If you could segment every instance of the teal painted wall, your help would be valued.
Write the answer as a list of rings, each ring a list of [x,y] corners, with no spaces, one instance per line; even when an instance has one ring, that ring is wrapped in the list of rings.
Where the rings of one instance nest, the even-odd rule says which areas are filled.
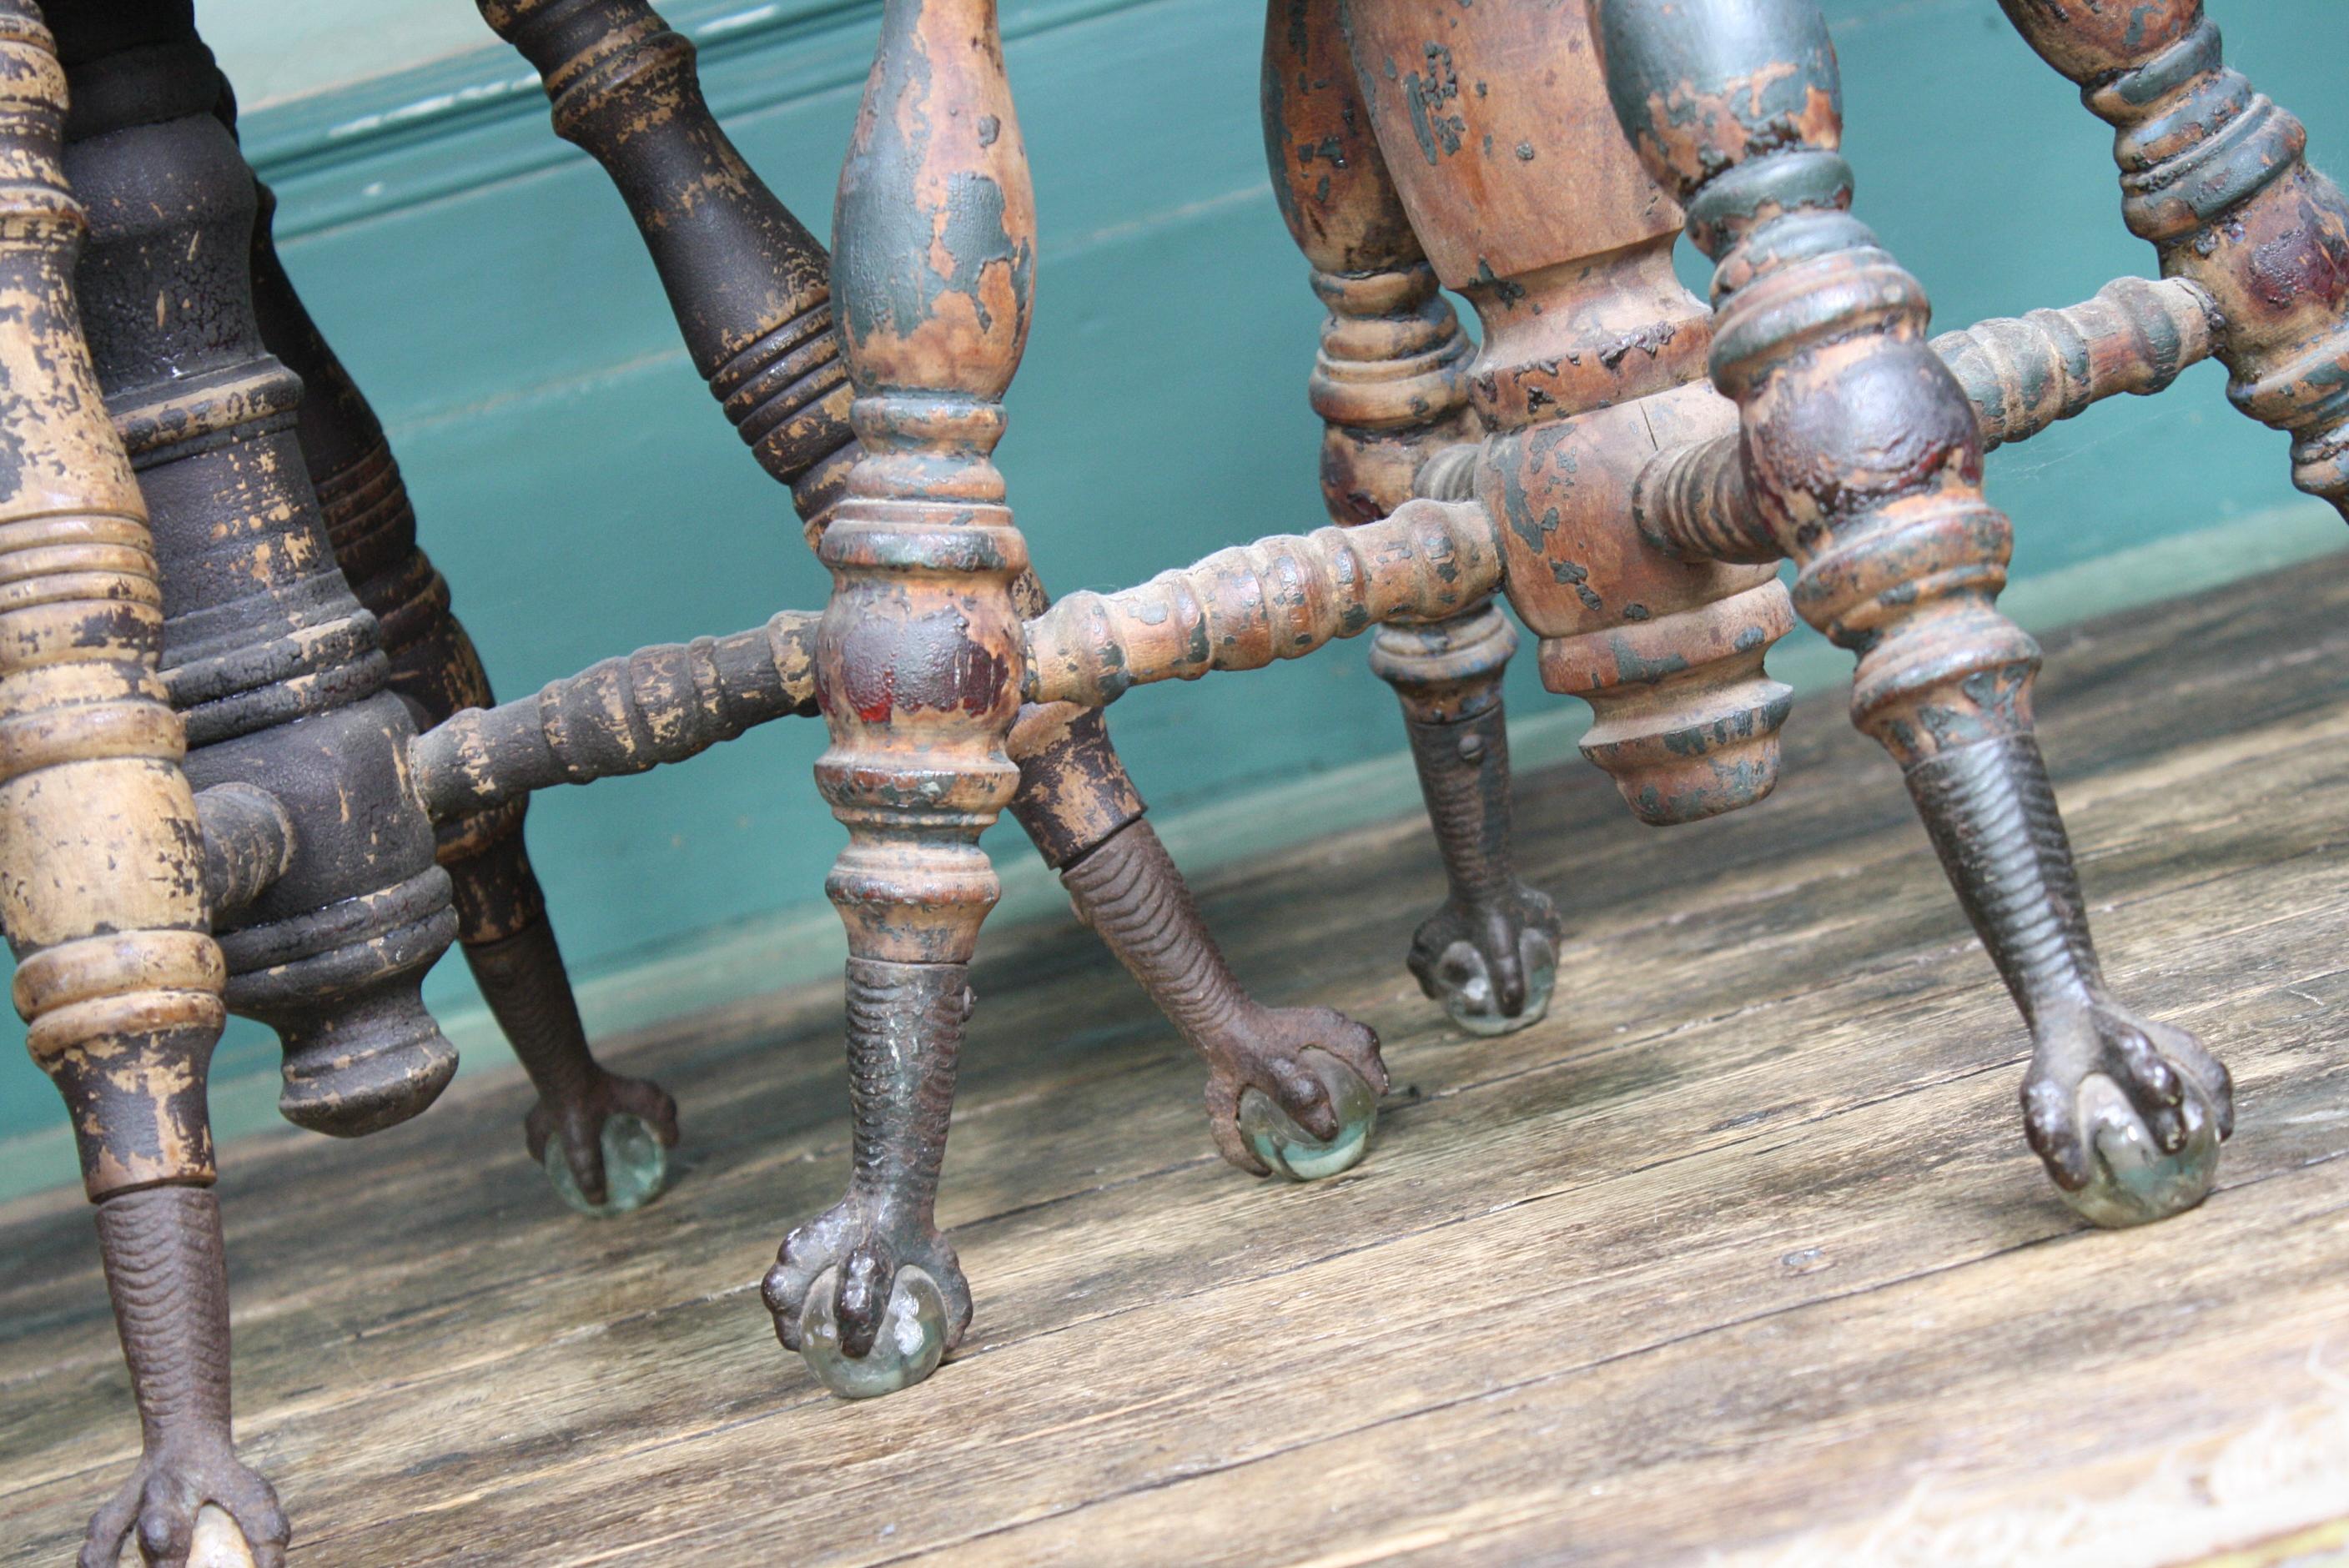
[[[272,52],[272,17],[298,15],[304,38],[338,11],[357,24],[384,7],[252,0],[221,6],[223,64],[267,88],[248,97],[247,145],[279,191],[285,259],[317,317],[385,416],[415,494],[424,538],[506,696],[636,645],[750,626],[781,605],[817,606],[826,589],[779,490],[755,469],[683,357],[652,269],[601,170],[552,138],[534,77],[500,45],[453,55],[440,22],[376,57],[398,73],[367,81],[365,51]],[[1319,315],[1266,189],[1255,101],[1258,9],[1242,0],[1005,0],[1008,55],[1035,172],[1041,232],[1038,318],[1000,456],[1039,568],[1054,590],[1123,585],[1225,543],[1316,524],[1315,426],[1302,395]],[[1930,288],[1942,325],[2076,300],[2152,259],[2119,225],[2107,134],[2015,37],[1991,0],[1832,0],[1861,213]],[[766,931],[750,977],[810,974],[839,950],[820,882],[843,839],[810,781],[822,727],[786,722],[679,768],[538,798],[531,841],[575,972],[622,995],[636,965],[724,948],[746,926]],[[2018,523],[2017,595],[2041,622],[2064,619],[2129,561],[2136,593],[2192,587],[2256,565],[2262,532],[2329,544],[2287,483],[2284,441],[2231,413],[2216,366],[2201,366],[2164,399],[2111,404],[1993,461],[1992,491]],[[1352,649],[1246,677],[1139,692],[1112,713],[1121,749],[1162,819],[1400,751],[1392,699]],[[752,164],[821,231],[878,15],[873,0],[784,0],[781,5],[674,5],[671,17],[700,38],[710,96]],[[2236,63],[2308,121],[2318,157],[2349,170],[2349,6],[2337,0],[2211,0]],[[15,1042],[0,1051],[0,1190],[73,1177],[55,1096]],[[215,1065],[216,1100],[231,1128],[266,1113],[271,1042],[241,1026]],[[478,1006],[453,956],[433,976],[429,995],[453,1019]],[[1526,656],[1514,673],[1516,714],[1549,710]],[[1006,866],[1029,853],[1008,823],[989,842]]]

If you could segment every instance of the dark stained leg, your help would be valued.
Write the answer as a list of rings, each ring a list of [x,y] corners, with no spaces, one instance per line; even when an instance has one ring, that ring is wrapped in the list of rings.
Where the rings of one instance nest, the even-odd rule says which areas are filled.
[[[492,1011],[539,1095],[525,1122],[525,1145],[567,1202],[589,1213],[624,1212],[657,1196],[666,1181],[665,1150],[678,1139],[675,1101],[656,1084],[611,1073],[592,1056],[538,881],[523,847],[524,795],[502,807],[440,823],[437,858],[450,877],[462,952]],[[464,708],[491,707],[495,700],[472,641],[451,612],[447,584],[418,545],[416,521],[397,462],[373,410],[316,327],[278,259],[270,232],[274,199],[263,186],[254,241],[254,293],[264,344],[303,381],[305,391],[298,429],[305,459],[336,557],[361,603],[378,618],[392,685],[426,729]]]

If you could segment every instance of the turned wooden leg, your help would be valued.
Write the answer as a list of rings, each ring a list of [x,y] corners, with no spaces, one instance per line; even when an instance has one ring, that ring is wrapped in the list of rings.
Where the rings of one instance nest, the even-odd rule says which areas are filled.
[[[0,0],[0,141],[13,175],[0,196],[0,432],[11,455],[0,494],[0,920],[19,962],[13,989],[34,1057],[58,1086],[69,1109],[141,1425],[143,1455],[130,1478],[92,1521],[80,1561],[109,1568],[133,1534],[151,1562],[184,1563],[202,1516],[227,1514],[235,1548],[265,1565],[282,1563],[288,1527],[268,1482],[236,1460],[231,1429],[226,1285],[204,1073],[223,1021],[224,960],[207,930],[203,835],[197,803],[181,767],[185,739],[159,673],[163,600],[141,496],[105,410],[78,319],[71,278],[88,227],[58,163],[66,87],[50,36],[26,0]]]
[[[658,1085],[609,1072],[594,1059],[523,837],[524,794],[502,808],[442,820],[438,827],[437,860],[450,875],[462,952],[485,999],[538,1093],[525,1123],[526,1146],[566,1202],[589,1214],[621,1213],[653,1199],[666,1184],[666,1149],[678,1141],[676,1103]],[[258,186],[259,213],[253,239],[254,299],[264,346],[301,378],[305,390],[298,428],[303,455],[335,556],[360,603],[378,619],[392,686],[427,729],[465,708],[489,708],[495,701],[473,643],[451,611],[448,585],[418,544],[415,515],[389,444],[370,406],[319,332],[279,261],[272,237],[273,195]]]
[[[2292,437],[2292,482],[2349,516],[2349,206],[2336,184],[2305,160],[2306,129],[2224,63],[2219,29],[2203,15],[2202,0],[2137,0],[2129,5],[2000,0],[2008,16],[2034,50],[2082,89],[2085,107],[2115,128],[2127,225],[2156,247],[2164,278],[2186,280],[2204,290],[2215,307],[2216,353],[2230,372],[2229,398],[2242,412]]]
[[[1483,435],[1465,384],[1474,350],[1439,287],[1380,150],[1344,42],[1339,0],[1268,0],[1264,39],[1262,108],[1268,166],[1284,220],[1313,269],[1312,286],[1330,309],[1309,388],[1323,424],[1321,488],[1331,519],[1341,525],[1379,521],[1413,496],[1433,455]],[[1562,927],[1551,901],[1516,878],[1512,861],[1507,751],[1500,682],[1516,639],[1496,609],[1486,605],[1444,623],[1382,626],[1372,642],[1372,668],[1396,688],[1451,892],[1444,907],[1417,929],[1407,962],[1422,986],[1464,1029],[1501,1035],[1539,1020],[1550,999]],[[1467,463],[1450,464],[1458,482],[1439,498],[1464,500]]]
[[[2011,544],[2010,524],[1981,494],[1982,434],[1968,397],[1927,343],[1924,292],[1848,213],[1852,173],[1839,154],[1839,85],[1824,21],[1809,0],[1591,0],[1617,115],[1651,174],[1683,200],[1691,238],[1718,263],[1714,381],[1740,407],[1742,434],[1697,447],[1671,464],[1678,480],[1641,518],[1662,543],[1692,554],[1796,561],[1795,606],[1857,660],[1853,719],[1898,758],[1946,872],[2031,1027],[2037,1049],[2023,1093],[2027,1134],[2069,1202],[2098,1224],[2138,1223],[2192,1207],[2208,1191],[2232,1113],[2226,1070],[2185,1032],[2139,1017],[2110,995],[2095,959],[2068,844],[2034,738],[2030,701],[2038,648],[1994,607]],[[1717,505],[1674,507],[1673,497],[1710,496]]]
[[[851,415],[863,449],[820,547],[835,585],[817,636],[816,684],[833,742],[817,766],[818,783],[851,838],[826,884],[849,934],[849,1050],[854,1115],[853,1177],[843,1202],[788,1237],[763,1289],[781,1336],[842,1395],[880,1394],[926,1376],[968,1327],[971,1298],[952,1249],[935,1227],[934,1208],[978,931],[1000,890],[978,835],[1013,798],[1019,772],[1003,749],[1019,706],[1022,642],[1012,587],[1028,561],[990,454],[1004,427],[1000,400],[1019,361],[1030,320],[1035,238],[1032,191],[1000,52],[994,0],[887,0],[877,53],[843,171],[835,219],[834,296],[842,307],[841,348],[856,397]]]
[[[421,1003],[419,981],[456,934],[448,875],[433,862],[433,832],[405,770],[415,723],[388,685],[377,623],[352,596],[322,527],[296,437],[301,382],[263,346],[253,308],[249,249],[255,221],[253,175],[215,112],[225,89],[185,5],[173,0],[60,0],[48,10],[75,96],[64,163],[92,228],[76,275],[84,329],[109,413],[138,472],[166,589],[162,676],[188,732],[188,778],[202,790],[232,784],[273,799],[285,814],[290,854],[281,874],[242,908],[222,911],[214,924],[228,967],[227,1006],[273,1026],[285,1049],[281,1110],[299,1125],[351,1137],[401,1120],[428,1106],[455,1071],[455,1054]]]
[[[812,545],[820,543],[857,451],[849,417],[851,390],[835,346],[825,252],[740,158],[700,96],[691,45],[641,0],[481,0],[484,17],[542,72],[559,133],[589,151],[607,170],[644,235],[696,366],[763,469],[791,490]],[[1330,1130],[1333,1106],[1361,1104],[1367,1085],[1385,1083],[1371,1032],[1323,1008],[1265,1008],[1239,988],[1164,851],[1109,854],[1083,876],[1076,869],[1117,835],[1155,848],[1154,835],[1137,823],[1143,808],[1098,716],[1077,723],[1067,709],[1024,708],[1006,748],[1021,773],[1011,808],[1087,920],[1208,1065],[1211,1127],[1219,1150],[1247,1171],[1265,1168],[1232,1117],[1245,1100],[1271,1097],[1260,1121],[1287,1173],[1329,1169],[1330,1157],[1310,1129]],[[1031,573],[1012,585],[1023,617],[1040,613],[1048,602]],[[1184,926],[1179,932],[1136,925],[1124,913],[1135,900]],[[1335,1062],[1356,1062],[1361,1084],[1334,1071]],[[1114,907],[1096,903],[1096,889],[1117,889]],[[1338,1143],[1359,1152],[1364,1140],[1341,1131]]]

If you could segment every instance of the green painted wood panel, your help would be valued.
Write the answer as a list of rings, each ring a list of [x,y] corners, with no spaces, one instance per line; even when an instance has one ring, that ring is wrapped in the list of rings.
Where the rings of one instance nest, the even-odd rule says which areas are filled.
[[[819,605],[826,578],[802,549],[784,496],[758,472],[683,358],[651,267],[600,170],[552,138],[534,77],[500,46],[444,58],[435,30],[424,66],[355,83],[347,49],[316,67],[333,92],[267,104],[246,118],[246,143],[280,192],[287,266],[388,424],[415,494],[423,533],[505,696],[618,651],[753,624],[781,604]],[[1319,314],[1266,189],[1256,107],[1257,9],[1243,0],[1007,0],[1008,57],[1034,164],[1041,232],[1038,319],[1000,456],[1038,565],[1053,589],[1120,586],[1228,542],[1316,524],[1315,424],[1302,399]],[[1832,0],[1861,214],[1926,283],[1943,325],[2075,301],[2152,257],[2120,227],[2107,132],[2018,40],[1990,0]],[[738,948],[749,926],[770,934],[730,984],[811,974],[839,951],[820,882],[843,838],[812,787],[821,725],[787,722],[680,768],[540,797],[531,842],[576,973],[618,995],[644,967]],[[2322,540],[2286,480],[2285,442],[2231,412],[2216,366],[2199,367],[2162,400],[2116,403],[1992,460],[1992,492],[2018,521],[2017,580],[2061,589],[2028,599],[2037,620],[2059,620],[2105,558],[2137,562],[2111,582],[2138,598],[2211,583],[2263,561],[2218,524],[2274,512],[2295,550]],[[1247,823],[1249,791],[1293,800],[1331,775],[1327,820],[1380,758],[1388,810],[1402,734],[1386,691],[1350,647],[1266,673],[1137,693],[1113,709],[1113,733],[1161,817]],[[878,13],[870,0],[675,7],[702,46],[710,96],[754,166],[821,231]],[[2349,52],[2349,8],[2336,0],[2212,0],[2236,63],[2309,122],[2317,158],[2349,170],[2349,108],[2336,84]],[[0,1053],[0,1190],[72,1177],[57,1099],[20,1050],[21,1030]],[[215,1068],[224,1120],[243,1126],[266,1108],[271,1042],[240,1026]],[[272,82],[305,79],[267,54],[269,4],[243,0],[224,37]],[[477,1006],[455,958],[434,973],[428,995],[454,1017]],[[1520,717],[1575,706],[1539,693],[1527,655],[1512,676]],[[1029,853],[1008,824],[989,842],[1007,866]],[[1839,668],[1791,641],[1782,665]],[[1217,827],[1194,851],[1209,861],[1237,841]],[[336,0],[357,26],[379,10]]]

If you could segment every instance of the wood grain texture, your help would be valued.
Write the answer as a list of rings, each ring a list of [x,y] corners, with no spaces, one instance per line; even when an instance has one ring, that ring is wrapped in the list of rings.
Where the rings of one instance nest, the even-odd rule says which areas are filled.
[[[1443,873],[1415,815],[1210,882],[1203,899],[1267,999],[1334,1001],[1380,1029],[1396,1074],[1380,1144],[1356,1173],[1313,1189],[1234,1182],[1185,1103],[1190,1053],[1073,924],[1005,934],[982,960],[940,1219],[986,1290],[966,1348],[921,1388],[858,1408],[834,1402],[764,1335],[754,1285],[773,1216],[828,1199],[848,1154],[837,1099],[836,991],[817,985],[616,1042],[619,1061],[677,1085],[697,1130],[675,1190],[621,1225],[581,1228],[457,1150],[502,1132],[509,1084],[460,1079],[434,1117],[352,1148],[264,1136],[224,1150],[243,1442],[301,1521],[296,1563],[1702,1563],[1711,1548],[1750,1548],[1754,1563],[1866,1561],[2002,1563],[1996,1544],[1901,1557],[1899,1529],[1991,1501],[2124,1526],[2158,1492],[2166,1536],[2141,1561],[2173,1561],[2313,1525],[2284,1461],[2338,1414],[2339,1326],[2349,1308],[2349,1070],[2342,1067],[2349,707],[2333,674],[2349,649],[2349,560],[2052,637],[2040,705],[2112,971],[2160,1018],[2200,1030],[2237,1068],[2242,1118],[2219,1191],[2195,1214],[2135,1233],[2091,1233],[2054,1201],[2011,1132],[2027,1043],[1949,899],[1880,750],[1834,719],[1834,697],[1796,705],[1785,786],[1754,810],[1661,835],[1627,821],[1610,786],[1579,768],[1522,780],[1519,843],[1529,875],[1559,891],[1576,985],[1543,1024],[1495,1041],[1463,1039],[1388,958]],[[0,1212],[0,1556],[50,1560],[131,1449],[117,1358],[77,1206],[44,1198]],[[2262,1431],[2279,1462],[2249,1475],[2209,1466]]]

